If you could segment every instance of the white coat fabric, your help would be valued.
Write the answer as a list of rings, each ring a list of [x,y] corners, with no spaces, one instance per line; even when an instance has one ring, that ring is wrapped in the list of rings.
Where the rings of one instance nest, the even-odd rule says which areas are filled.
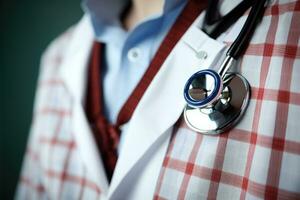
[[[258,27],[244,56],[240,59],[238,71],[248,79],[252,89],[250,104],[241,122],[229,132],[216,136],[202,135],[189,129],[182,118],[182,113],[185,103],[182,93],[184,85],[189,76],[200,69],[211,68],[220,60],[220,56],[237,36],[247,16],[241,17],[236,24],[217,41],[210,38],[200,30],[203,17],[203,12],[179,41],[165,62],[140,101],[131,119],[123,128],[127,135],[120,153],[115,171],[110,185],[108,184],[100,157],[84,112],[85,89],[89,57],[94,38],[89,16],[84,16],[79,23],[53,42],[43,56],[37,93],[32,127],[16,197],[18,199],[203,199],[300,199],[300,125],[299,121],[300,107],[300,1],[276,0],[268,5],[262,22]],[[207,59],[199,59],[195,53],[200,51],[206,51]]]

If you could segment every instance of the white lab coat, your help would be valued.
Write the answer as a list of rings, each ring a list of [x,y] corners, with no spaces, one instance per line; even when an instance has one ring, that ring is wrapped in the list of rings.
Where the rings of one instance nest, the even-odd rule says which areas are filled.
[[[80,198],[87,199],[152,199],[157,193],[158,183],[163,184],[161,172],[164,160],[168,150],[171,137],[174,132],[174,124],[180,119],[185,103],[182,93],[185,83],[189,76],[200,69],[204,69],[220,60],[218,56],[224,52],[226,45],[223,41],[230,44],[236,37],[246,17],[241,18],[227,34],[218,41],[209,38],[198,28],[203,17],[203,13],[192,25],[175,47],[146,91],[129,122],[121,128],[126,134],[111,183],[108,185],[100,156],[84,112],[84,103],[87,72],[87,65],[94,36],[88,15],[84,16],[78,24],[50,46],[43,60],[39,85],[36,101],[34,121],[17,194],[17,198],[22,199],[26,198],[33,199],[47,198],[54,199],[77,199],[81,189],[85,191],[81,193]],[[238,130],[249,129],[249,123],[255,118],[251,115],[253,110],[250,104],[249,112],[238,126]],[[260,42],[266,34],[266,30],[260,25],[251,43]],[[252,85],[256,85],[256,77],[253,72],[242,69],[244,74]],[[208,54],[206,59],[200,59],[196,56],[195,51],[204,51]],[[192,192],[199,193],[208,185],[204,184],[194,188]],[[172,199],[172,190],[167,194],[161,195],[168,199]],[[220,199],[233,199],[238,196],[219,196]],[[177,151],[173,149],[171,153],[181,152],[184,147],[179,145]],[[200,197],[195,198],[191,195],[188,199],[202,199],[207,198],[204,194]],[[300,189],[298,179],[293,179],[296,188]],[[295,154],[298,159],[295,165],[299,166],[299,154]],[[228,188],[224,192],[231,194],[232,190]],[[63,118],[68,119],[63,123],[58,125]],[[59,125],[59,137],[55,130]],[[205,147],[208,148],[215,143],[213,142]],[[31,188],[41,188],[36,192]],[[203,136],[206,141],[210,140],[207,136]],[[195,132],[188,130],[195,137]],[[33,164],[36,159],[39,164]],[[210,154],[213,158],[218,155]],[[202,157],[208,156],[202,153]],[[83,189],[88,185],[89,189]],[[53,86],[58,88],[52,90]],[[88,191],[93,189],[94,193]],[[297,198],[298,193],[294,192]]]

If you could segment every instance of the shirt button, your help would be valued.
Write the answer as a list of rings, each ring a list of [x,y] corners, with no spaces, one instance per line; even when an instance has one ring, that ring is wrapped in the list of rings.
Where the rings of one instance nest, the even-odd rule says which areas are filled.
[[[131,48],[128,52],[127,56],[130,61],[132,62],[136,62],[139,58],[141,53],[139,48],[135,47],[133,48]]]
[[[200,51],[196,53],[197,58],[202,59],[206,59],[208,55],[207,52],[203,51]]]

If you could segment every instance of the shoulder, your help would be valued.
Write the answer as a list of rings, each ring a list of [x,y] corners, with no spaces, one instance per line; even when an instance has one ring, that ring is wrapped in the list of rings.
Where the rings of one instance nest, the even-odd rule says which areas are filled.
[[[66,55],[74,34],[74,30],[77,25],[77,23],[66,30],[52,41],[50,43],[42,54],[40,66],[39,81],[46,80],[44,79],[51,78],[48,76],[55,76],[55,75],[59,69],[59,67],[63,61],[65,56]]]
[[[39,77],[39,82],[42,81],[59,78],[59,73],[63,67],[65,62],[69,57],[71,53],[83,48],[82,45],[87,44],[89,40],[93,37],[93,33],[92,26],[90,21],[90,17],[88,15],[84,15],[77,23],[70,27],[61,34],[50,43],[42,55],[41,59]],[[82,38],[86,38],[83,41]]]
[[[76,28],[80,22],[79,22],[69,27],[62,33],[53,40],[51,41],[42,54],[39,67],[38,80],[36,88],[34,103],[34,118],[41,113],[41,110],[45,110],[45,107],[49,107],[48,106],[49,99],[56,97],[58,93],[57,91],[62,90],[60,89],[65,87],[59,75],[64,61],[68,52],[74,36],[75,34]]]

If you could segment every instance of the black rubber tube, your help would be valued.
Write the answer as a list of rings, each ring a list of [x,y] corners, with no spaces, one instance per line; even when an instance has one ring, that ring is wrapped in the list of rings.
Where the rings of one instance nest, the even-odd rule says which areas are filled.
[[[230,47],[228,51],[227,50],[227,55],[232,57],[235,59],[239,58],[241,55],[245,50],[246,49],[253,34],[257,25],[261,20],[264,13],[265,7],[264,7],[267,0],[256,0],[255,4],[254,5],[251,9],[246,21],[241,31],[236,39]]]
[[[211,0],[209,3],[202,28],[203,31],[208,34],[211,38],[215,39],[221,34],[224,32],[242,16],[246,11],[248,9],[253,5],[254,1],[255,0],[244,0],[228,13],[225,16],[221,17],[220,16],[219,12],[217,12],[217,8],[218,0]]]

